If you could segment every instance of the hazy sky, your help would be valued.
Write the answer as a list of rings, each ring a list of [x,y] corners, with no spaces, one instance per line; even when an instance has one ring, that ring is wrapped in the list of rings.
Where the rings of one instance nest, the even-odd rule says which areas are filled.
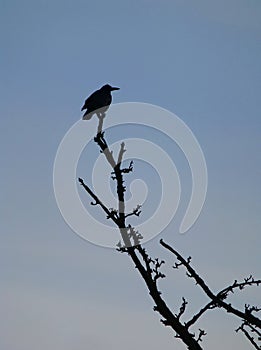
[[[153,306],[143,282],[128,257],[107,248],[98,247],[79,238],[65,223],[57,207],[52,186],[53,164],[58,145],[66,132],[81,116],[80,108],[86,96],[107,82],[120,87],[120,91],[114,93],[114,103],[138,101],[158,105],[175,113],[191,128],[200,143],[206,159],[209,177],[207,199],[199,219],[186,235],[180,235],[177,231],[185,206],[184,202],[174,221],[161,234],[145,245],[152,255],[164,257],[170,267],[174,260],[158,244],[159,238],[164,238],[186,256],[192,255],[195,267],[215,291],[252,273],[257,277],[260,270],[260,231],[261,123],[260,119],[261,5],[259,0],[174,0],[90,1],[73,0],[34,1],[0,0],[1,52],[1,167],[2,171],[1,190],[1,249],[0,348],[4,350],[135,349],[182,349],[186,348],[159,321],[159,316],[152,311]],[[206,315],[198,326],[208,332],[202,348],[211,349],[251,349],[243,335],[233,333],[241,321],[217,310]],[[168,302],[176,314],[183,295],[191,302],[188,314],[195,312],[207,300],[182,271],[170,271],[162,286]],[[236,306],[242,308],[245,303],[260,304],[259,294],[254,287],[232,297]],[[114,142],[136,131],[126,130],[110,134]],[[161,141],[169,152],[169,141]],[[154,133],[145,137],[156,141]],[[95,131],[95,119],[89,125]],[[137,175],[143,173],[137,165]]]

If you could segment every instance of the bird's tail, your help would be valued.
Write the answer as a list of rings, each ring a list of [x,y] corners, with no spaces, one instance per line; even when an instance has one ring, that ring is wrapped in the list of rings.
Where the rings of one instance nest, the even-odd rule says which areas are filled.
[[[94,113],[89,113],[86,111],[82,118],[82,120],[90,120],[92,118],[93,114]]]

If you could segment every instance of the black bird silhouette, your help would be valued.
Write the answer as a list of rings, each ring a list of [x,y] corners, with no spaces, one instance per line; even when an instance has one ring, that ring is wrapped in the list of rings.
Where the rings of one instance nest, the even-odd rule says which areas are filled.
[[[104,115],[112,101],[112,98],[111,91],[118,90],[120,89],[117,87],[113,87],[108,84],[107,84],[103,86],[98,90],[93,93],[86,99],[81,111],[86,110],[82,118],[84,120],[89,120],[94,115],[92,114],[97,114],[98,117]]]

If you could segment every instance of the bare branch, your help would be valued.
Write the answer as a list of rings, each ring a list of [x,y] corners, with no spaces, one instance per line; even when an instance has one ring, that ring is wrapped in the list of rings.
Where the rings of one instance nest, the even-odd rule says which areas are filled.
[[[142,207],[141,205],[137,205],[137,207],[133,209],[134,210],[130,213],[125,215],[125,218],[132,216],[138,216],[142,213],[141,212],[140,208]]]
[[[260,280],[254,280],[254,279],[251,274],[249,277],[244,279],[244,282],[238,283],[236,279],[232,285],[225,288],[219,292],[218,291],[217,297],[219,297],[223,300],[224,299],[228,296],[229,292],[234,293],[234,289],[237,289],[242,290],[247,286],[257,285],[257,287],[260,283]],[[218,305],[211,301],[202,308],[198,313],[194,315],[190,321],[186,322],[186,326],[189,327],[197,321],[200,317],[202,315],[208,310],[215,309]],[[182,266],[182,263],[178,264]]]
[[[182,297],[182,304],[180,308],[179,313],[176,315],[174,315],[178,318],[176,319],[180,319],[180,318],[184,313],[186,309],[186,307],[188,303],[184,297]]]
[[[199,329],[199,334],[197,339],[196,340],[197,342],[201,342],[202,341],[202,337],[208,334],[203,330]]]
[[[199,312],[192,317],[189,321],[185,323],[186,327],[188,328],[194,324],[207,310],[210,310],[218,306],[214,304],[213,305],[213,301],[211,301],[202,308],[201,308]]]
[[[99,146],[101,150],[101,151],[105,156],[107,160],[113,169],[116,167],[116,163],[113,157],[113,152],[109,150],[109,148],[106,141],[104,137],[104,132],[98,132],[94,140]]]
[[[252,337],[248,331],[247,331],[245,327],[247,326],[250,327],[252,333],[253,332],[259,334],[258,341],[261,341],[260,334],[256,329],[252,327],[248,324],[244,322],[243,323],[240,327],[239,326],[236,330],[236,332],[237,332],[241,331],[251,343],[254,347],[255,349],[260,350],[261,348],[261,346],[258,346],[258,345],[253,335]]]
[[[213,302],[213,304],[223,308],[229,313],[232,313],[240,318],[248,321],[249,323],[261,328],[261,321],[258,317],[253,316],[251,312],[257,310],[249,310],[245,309],[245,312],[241,312],[240,310],[236,309],[230,304],[228,304],[223,301],[223,297],[219,295],[215,295],[206,284],[203,280],[190,265],[190,259],[186,260],[180,255],[177,251],[167,244],[161,239],[160,242],[161,245],[175,255],[182,265],[184,265],[188,271],[187,275],[192,278],[194,278],[196,282]]]
[[[118,251],[129,255],[144,281],[155,304],[154,308],[162,317],[161,321],[164,325],[172,328],[175,333],[175,337],[182,340],[189,350],[203,350],[199,344],[207,333],[203,330],[199,328],[199,333],[197,337],[188,330],[206,311],[219,307],[223,308],[228,312],[233,314],[243,319],[243,323],[237,330],[243,332],[253,345],[257,343],[249,332],[260,336],[260,332],[255,328],[261,326],[261,321],[252,314],[260,310],[258,307],[246,305],[243,313],[224,301],[230,293],[234,293],[236,289],[241,290],[248,286],[259,285],[261,281],[255,279],[251,276],[245,279],[240,284],[235,280],[233,284],[225,288],[215,295],[205,282],[191,266],[191,257],[185,259],[174,249],[162,240],[159,241],[161,245],[175,255],[178,261],[173,267],[178,268],[183,265],[186,269],[187,276],[195,280],[211,301],[203,307],[187,322],[183,324],[180,320],[185,313],[188,302],[183,296],[179,311],[176,315],[171,311],[162,297],[161,292],[158,287],[158,280],[166,276],[160,271],[162,266],[165,262],[158,258],[152,259],[147,252],[141,245],[142,235],[130,225],[126,225],[126,219],[131,216],[139,216],[141,213],[141,205],[137,205],[131,212],[126,214],[125,209],[125,188],[123,175],[133,171],[133,161],[131,161],[128,168],[122,168],[123,156],[126,151],[124,142],[121,143],[118,155],[117,162],[109,148],[104,136],[103,125],[105,114],[100,114],[97,134],[94,139],[101,151],[112,168],[112,179],[116,181],[118,201],[118,209],[108,208],[93,192],[84,182],[81,178],[78,179],[80,183],[93,200],[92,205],[100,205],[107,215],[107,219],[112,219],[120,230],[121,238],[117,245]]]
[[[98,145],[113,169],[117,185],[118,204],[117,219],[114,211],[108,209],[80,178],[79,181],[86,191],[90,194],[97,204],[101,206],[108,216],[112,216],[112,220],[115,222],[119,229],[123,240],[123,245],[120,241],[117,245],[117,249],[122,252],[127,252],[130,256],[139,272],[144,280],[149,290],[149,292],[156,305],[155,304],[154,310],[160,313],[163,318],[163,322],[166,326],[170,326],[180,337],[190,350],[202,350],[198,343],[194,338],[193,334],[191,334],[185,326],[180,323],[178,319],[170,310],[163,299],[161,297],[161,293],[158,289],[156,283],[157,279],[165,277],[159,270],[164,261],[157,259],[154,260],[149,257],[144,248],[141,247],[139,243],[142,236],[130,226],[126,227],[125,221],[128,214],[125,213],[125,200],[124,196],[125,188],[122,174],[127,172],[121,169],[121,164],[125,150],[124,143],[121,144],[117,164],[116,163],[104,137],[104,133],[100,127],[96,136],[95,141]],[[139,252],[145,264],[145,268],[136,254],[136,249]],[[139,216],[139,206],[132,212]],[[129,169],[133,166],[131,162]],[[134,245],[130,244],[132,239]],[[155,265],[152,267],[149,265]]]
[[[125,174],[132,172],[133,170],[133,161],[131,161],[128,168],[125,168],[121,169],[122,173],[127,173]]]
[[[114,213],[107,208],[102,202],[93,192],[89,187],[89,186],[84,183],[83,179],[79,178],[78,179],[79,183],[80,183],[89,195],[93,198],[95,202],[91,202],[92,205],[100,205],[104,211],[107,215],[107,218],[111,218],[118,226],[118,219],[114,214]]]
[[[236,279],[233,284],[225,288],[218,293],[217,296],[223,299],[227,298],[228,294],[230,293],[234,293],[235,288],[236,289],[243,290],[246,286],[250,286],[254,285],[259,286],[260,283],[261,285],[261,280],[255,280],[251,274],[250,276],[244,279],[244,282],[237,283],[239,282]]]

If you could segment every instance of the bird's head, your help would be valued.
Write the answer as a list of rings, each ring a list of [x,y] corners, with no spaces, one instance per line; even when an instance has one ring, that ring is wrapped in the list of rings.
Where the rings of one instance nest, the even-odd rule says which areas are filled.
[[[113,87],[108,84],[104,85],[101,89],[107,91],[111,91],[117,90],[121,89],[117,87]]]

